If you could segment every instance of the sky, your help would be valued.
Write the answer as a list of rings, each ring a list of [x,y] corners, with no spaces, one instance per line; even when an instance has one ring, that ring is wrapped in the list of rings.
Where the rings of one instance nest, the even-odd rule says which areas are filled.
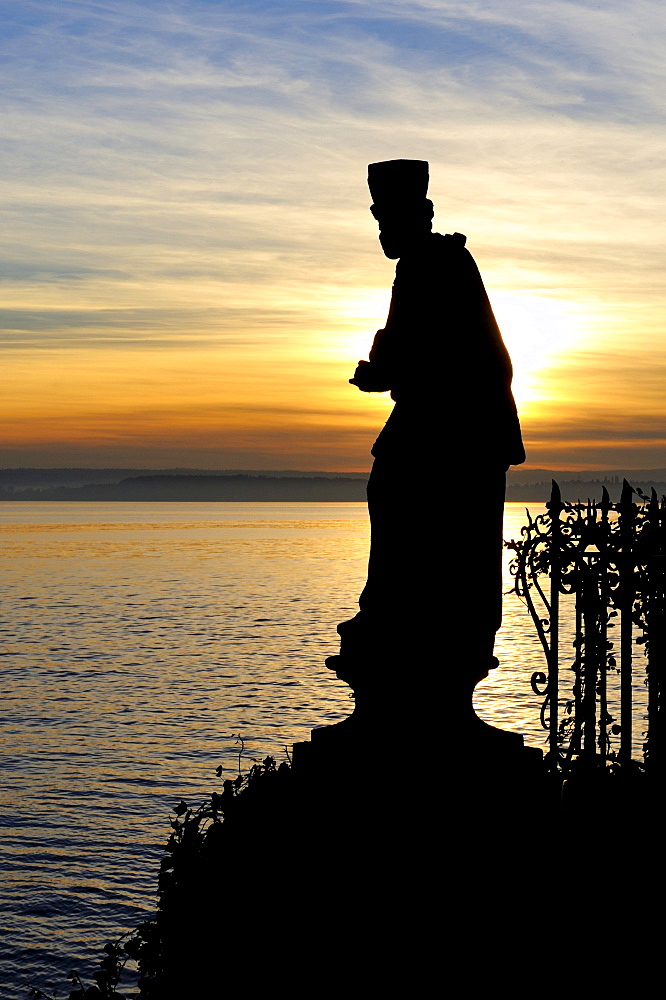
[[[229,0],[26,0],[0,3],[2,101],[2,333],[0,466],[367,470],[372,443],[391,408],[389,396],[360,393],[347,382],[385,320],[395,265],[381,254],[366,183],[367,163],[396,157],[429,160],[436,231],[466,233],[514,362],[514,384],[530,467],[593,469],[666,467],[666,291],[664,287],[666,16],[661,0],[570,2],[562,0]],[[469,377],[472,372],[433,373],[437,383]]]

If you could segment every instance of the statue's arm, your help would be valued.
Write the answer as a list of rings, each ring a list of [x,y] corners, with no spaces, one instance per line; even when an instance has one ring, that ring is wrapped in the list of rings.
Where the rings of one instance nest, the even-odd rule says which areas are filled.
[[[390,376],[384,367],[375,362],[371,361],[360,360],[353,377],[348,381],[364,392],[385,392],[392,388]]]
[[[393,388],[393,373],[394,367],[392,346],[394,339],[390,333],[394,325],[396,298],[394,289],[385,328],[377,331],[369,356],[369,361],[360,360],[353,377],[349,382],[365,392],[386,392]]]

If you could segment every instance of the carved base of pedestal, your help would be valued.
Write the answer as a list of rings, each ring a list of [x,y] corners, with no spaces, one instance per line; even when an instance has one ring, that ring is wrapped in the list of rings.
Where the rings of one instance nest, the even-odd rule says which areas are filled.
[[[499,662],[492,654],[492,636],[478,645],[466,660],[452,664],[445,662],[441,648],[422,636],[410,641],[397,642],[390,649],[385,639],[371,643],[372,630],[363,628],[363,615],[337,627],[342,639],[341,652],[326,659],[326,666],[353,689],[355,702],[354,713],[339,723],[314,729],[305,754],[356,756],[369,760],[400,743],[412,742],[418,749],[418,756],[442,756],[457,763],[467,761],[475,768],[483,767],[484,760],[504,760],[521,754],[542,759],[541,750],[525,749],[522,735],[495,728],[480,719],[473,709],[474,688]]]
[[[368,718],[367,714],[353,715],[338,724],[313,728],[310,741],[293,745],[293,761],[295,772],[304,771],[315,773],[375,773],[378,766],[391,774],[393,781],[413,781],[423,767],[423,773],[418,780],[431,780],[432,771],[423,762],[435,762],[447,779],[453,781],[472,775],[475,782],[501,782],[507,777],[540,775],[543,769],[543,753],[539,748],[525,747],[522,735],[495,728],[482,721],[472,712],[465,717],[454,718],[443,712],[437,720],[419,717],[406,711],[399,720],[395,713]]]
[[[327,657],[326,665],[354,689],[355,708],[351,715],[337,724],[315,728],[311,737],[314,744],[341,747],[348,744],[381,746],[390,741],[411,739],[434,753],[454,748],[463,755],[519,752],[523,746],[523,736],[492,727],[480,719],[472,707],[475,687],[498,662],[494,657],[482,667],[478,663],[462,664],[450,670],[429,668],[432,657],[407,656],[403,658],[389,657],[382,661],[375,657],[362,662],[345,655]]]
[[[420,654],[407,652],[392,656],[388,654],[381,655],[377,654],[363,658],[341,653],[329,656],[325,660],[326,667],[335,673],[338,678],[348,684],[354,691],[367,689],[371,687],[379,688],[391,684],[393,676],[404,683],[405,679],[405,663],[416,661],[428,662],[437,656],[428,650]],[[462,679],[456,672],[448,685],[463,682],[474,687],[499,665],[498,659],[494,656],[485,658],[483,662],[467,665],[466,670],[461,671]]]
[[[443,646],[444,636],[440,625],[425,613],[411,618],[385,612],[380,617],[361,610],[353,619],[339,623],[337,629],[340,639],[340,653],[326,657],[325,665],[355,691],[390,687],[394,678],[402,684],[424,683],[429,677],[432,683],[449,684],[472,683],[473,687],[499,665],[494,653],[495,630],[478,624],[472,634],[466,636],[466,656],[463,662],[451,665],[445,656]]]
[[[438,720],[427,720],[407,712],[398,720],[395,712],[387,713],[378,712],[374,717],[367,712],[354,713],[346,719],[334,725],[317,727],[311,731],[312,746],[335,752],[373,752],[379,754],[385,753],[388,746],[398,740],[403,743],[412,739],[421,752],[445,753],[453,759],[458,759],[512,755],[524,751],[524,741],[522,735],[499,729],[483,722],[473,711],[455,718],[452,713],[442,713]]]

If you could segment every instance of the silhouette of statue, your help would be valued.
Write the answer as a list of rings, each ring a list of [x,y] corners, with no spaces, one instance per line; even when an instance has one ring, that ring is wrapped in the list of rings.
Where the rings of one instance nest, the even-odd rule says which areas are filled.
[[[341,638],[340,654],[327,659],[327,665],[353,688],[356,705],[353,716],[340,725],[347,730],[403,717],[408,708],[418,709],[420,721],[429,710],[452,721],[482,726],[472,709],[473,688],[497,662],[493,654],[495,635],[501,623],[501,572],[502,526],[506,469],[525,460],[517,413],[511,390],[512,367],[477,267],[461,234],[443,235],[432,232],[433,204],[427,198],[428,162],[416,160],[392,160],[368,165],[368,180],[382,249],[389,259],[399,258],[387,323],[376,335],[368,361],[360,361],[351,382],[362,392],[390,392],[395,405],[372,450],[374,461],[368,487],[371,541],[367,581],[359,600],[359,614],[337,627]]]

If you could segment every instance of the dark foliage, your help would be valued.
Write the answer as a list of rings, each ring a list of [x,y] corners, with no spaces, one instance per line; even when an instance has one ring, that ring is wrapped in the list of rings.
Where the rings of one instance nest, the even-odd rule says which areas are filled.
[[[222,845],[224,839],[223,822],[243,811],[243,807],[268,785],[274,785],[290,771],[286,761],[278,767],[274,758],[266,757],[262,764],[254,764],[247,773],[223,781],[221,793],[214,791],[210,799],[193,809],[183,800],[174,808],[174,816],[170,821],[171,831],[160,866],[158,881],[159,906],[155,916],[113,942],[108,942],[103,949],[104,954],[93,977],[94,983],[86,986],[76,970],[67,976],[74,988],[67,995],[67,1000],[129,1000],[120,985],[128,961],[138,966],[138,986],[141,997],[162,998],[171,996],[171,985],[165,973],[171,966],[168,952],[174,953],[172,936],[165,932],[165,923],[170,923],[176,913],[179,924],[187,922],[187,909],[181,909],[183,898],[197,882],[202,866],[210,861],[211,853]],[[57,1000],[56,996],[33,986],[28,995],[36,1000]],[[239,768],[244,750],[244,741],[240,738]],[[221,777],[222,769],[216,768],[216,774]]]

